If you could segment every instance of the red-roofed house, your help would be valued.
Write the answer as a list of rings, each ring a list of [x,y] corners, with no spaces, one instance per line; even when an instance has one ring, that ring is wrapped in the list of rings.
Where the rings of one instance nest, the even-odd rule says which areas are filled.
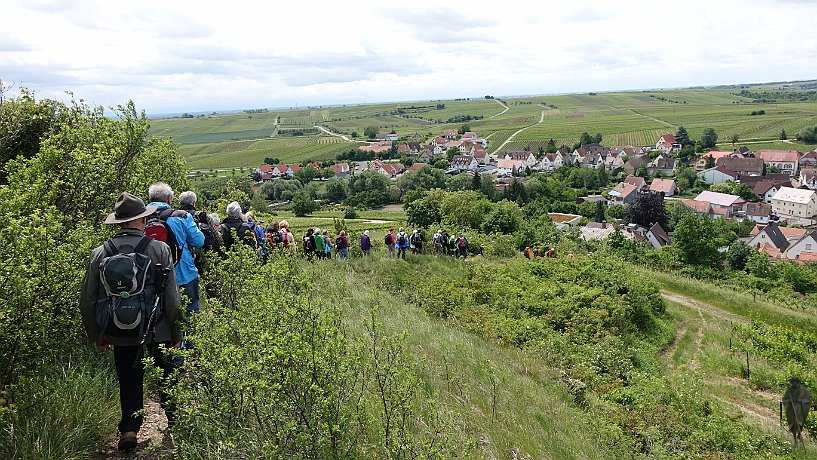
[[[698,217],[710,217],[712,214],[712,209],[710,203],[706,201],[699,201],[691,199],[681,199],[681,203],[690,209],[695,212]]]
[[[387,163],[375,160],[371,162],[369,166],[369,170],[379,173],[390,178],[395,178],[405,167],[400,163]]]
[[[413,165],[406,170],[409,171],[416,172],[418,171],[422,168],[429,165],[426,163],[418,162],[411,164]]]
[[[655,192],[663,192],[665,197],[671,197],[681,192],[673,179],[666,179],[658,178],[653,180],[649,186],[649,190]]]
[[[450,130],[444,130],[441,135],[441,136],[446,138],[449,139],[455,139],[459,135],[457,130],[452,129]]]
[[[358,150],[376,153],[388,152],[392,147],[392,142],[388,141],[382,142],[373,142],[368,145],[363,145],[358,147]]]
[[[636,176],[627,176],[623,182],[630,184],[637,187],[638,192],[648,186],[644,178]]]
[[[712,162],[713,166],[719,158],[727,157],[731,156],[733,152],[715,151],[711,151],[702,155],[698,159],[695,164],[695,171],[702,171],[709,168],[705,167],[710,158]]]
[[[272,172],[273,170],[273,166],[266,164],[264,164],[257,167],[255,171],[255,175],[259,176],[259,181],[264,182],[272,180],[273,176]]]
[[[335,177],[345,177],[349,175],[350,169],[348,163],[339,163],[328,166],[334,173]]]
[[[788,150],[761,150],[755,153],[757,158],[763,159],[767,167],[777,167],[780,171],[789,175],[790,176],[795,176],[798,170],[800,157],[800,153],[798,151]]]
[[[632,184],[625,182],[621,182],[612,190],[608,194],[611,201],[615,204],[631,204],[635,202],[638,196],[639,188]]]
[[[668,133],[661,136],[656,143],[655,148],[665,153],[670,153],[677,150],[680,150],[682,147],[677,141],[673,134]]]

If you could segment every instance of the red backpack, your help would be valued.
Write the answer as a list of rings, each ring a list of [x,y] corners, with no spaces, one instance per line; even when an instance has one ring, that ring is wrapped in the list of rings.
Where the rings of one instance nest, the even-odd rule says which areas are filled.
[[[147,224],[145,228],[145,235],[153,239],[164,242],[170,249],[171,256],[174,266],[178,264],[182,251],[178,244],[175,236],[167,221],[174,211],[172,207],[155,213],[148,217]]]

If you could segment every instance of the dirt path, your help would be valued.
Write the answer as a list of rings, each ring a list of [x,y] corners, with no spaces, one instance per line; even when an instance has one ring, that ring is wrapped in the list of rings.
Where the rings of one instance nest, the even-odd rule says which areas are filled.
[[[496,114],[489,117],[487,118],[494,118],[498,116],[503,114],[509,110],[509,107],[500,101],[496,99],[493,100],[505,109],[501,112]]]
[[[144,421],[137,440],[138,444],[135,450],[129,453],[122,453],[117,450],[118,433],[111,437],[103,448],[90,457],[93,460],[113,459],[146,460],[165,460],[173,458],[172,452],[173,448],[171,437],[167,430],[167,420],[157,400],[146,400]]]
[[[544,117],[544,111],[542,111],[540,116],[540,120],[537,122],[528,126],[521,128],[515,132],[492,152],[493,155],[500,151],[506,145],[513,140],[515,136],[533,126],[543,123]]]
[[[335,133],[321,126],[317,125],[313,126],[322,132],[328,135],[336,137],[339,137],[345,141],[350,142],[352,142],[352,140],[346,136],[341,134]]]

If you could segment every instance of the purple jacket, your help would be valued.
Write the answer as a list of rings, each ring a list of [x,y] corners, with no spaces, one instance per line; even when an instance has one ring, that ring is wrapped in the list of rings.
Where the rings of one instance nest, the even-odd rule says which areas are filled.
[[[365,251],[371,249],[372,247],[370,239],[368,235],[363,234],[361,237],[361,249]]]

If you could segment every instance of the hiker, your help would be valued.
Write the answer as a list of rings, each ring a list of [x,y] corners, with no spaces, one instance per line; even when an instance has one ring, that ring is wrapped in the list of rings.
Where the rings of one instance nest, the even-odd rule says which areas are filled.
[[[812,399],[810,392],[801,383],[800,378],[796,376],[792,376],[789,380],[789,386],[784,394],[782,401],[784,408],[789,431],[793,436],[793,447],[797,446],[798,441],[803,445],[802,431],[809,412]]]
[[[363,234],[361,236],[361,241],[360,243],[362,252],[364,256],[368,256],[372,247],[371,239],[370,239],[368,230],[364,230]]]
[[[412,254],[421,254],[423,244],[422,235],[417,228],[412,233],[410,240],[410,246],[412,250]]]
[[[332,241],[329,235],[327,230],[323,230],[324,248],[324,258],[327,259],[331,259],[331,255]]]
[[[434,251],[436,256],[439,256],[441,249],[442,246],[440,242],[441,241],[441,237],[442,229],[439,229],[439,230],[435,232],[432,238],[432,242],[434,247]]]
[[[203,246],[205,237],[189,212],[181,210],[172,210],[171,205],[174,194],[172,189],[168,184],[161,182],[156,182],[149,187],[148,192],[150,202],[148,206],[156,206],[156,213],[148,219],[148,226],[152,225],[157,218],[168,225],[173,234],[173,238],[180,251],[180,255],[175,264],[174,272],[181,294],[189,298],[186,310],[188,316],[193,313],[199,313],[199,274],[191,250],[199,249]],[[150,232],[145,233],[150,237]]]
[[[289,229],[289,224],[287,220],[283,220],[279,222],[279,230],[281,243],[281,247],[282,251],[291,254],[295,251],[295,244],[294,237]]]
[[[441,229],[440,242],[441,253],[445,255],[449,254],[448,253],[448,249],[449,241],[450,238],[449,235],[445,229]]]
[[[348,254],[349,242],[346,236],[345,231],[341,230],[338,236],[335,241],[335,247],[337,251],[339,260],[343,260],[348,258]]]
[[[205,260],[207,252],[215,252],[219,251],[222,242],[218,233],[210,221],[210,218],[205,211],[197,211],[195,207],[197,197],[195,193],[191,191],[180,192],[179,199],[180,209],[191,214],[199,230],[204,235],[204,240],[201,248],[193,251],[193,258],[200,277],[206,271]]]
[[[455,258],[462,254],[463,260],[467,259],[468,243],[466,238],[463,233],[460,233],[458,238],[455,241],[456,249]]]
[[[395,257],[395,245],[396,241],[394,233],[394,228],[390,226],[388,233],[385,235],[384,242],[388,249],[388,257],[390,258]]]
[[[168,404],[167,381],[174,367],[166,353],[166,349],[178,346],[181,339],[181,331],[177,325],[181,300],[169,247],[145,236],[146,218],[157,210],[156,206],[145,206],[142,200],[126,192],[116,200],[113,211],[105,220],[105,224],[119,224],[121,228],[112,238],[93,250],[81,289],[80,304],[81,315],[88,340],[102,350],[113,347],[113,356],[119,387],[121,417],[118,426],[119,435],[118,450],[130,451],[137,446],[137,436],[143,421],[143,390],[144,368],[142,360],[144,344],[155,365],[162,369],[164,379],[160,387],[160,400],[171,428],[175,421],[172,405]],[[108,308],[118,305],[109,301],[115,297],[120,304],[140,306],[129,311],[141,311],[143,324],[135,324],[126,308],[118,308],[112,312]],[[109,298],[107,289],[113,279],[120,279],[116,286],[124,282],[128,289],[115,292]],[[143,268],[142,282],[129,282],[134,278],[132,270],[138,267]],[[134,328],[129,330],[120,329],[116,323],[124,325],[123,320],[132,324]],[[153,307],[160,307],[161,316],[157,323]],[[101,317],[105,319],[101,325],[97,320],[99,307],[103,308]],[[126,295],[141,289],[146,296]],[[101,269],[109,281],[105,283],[100,273]]]
[[[221,234],[225,250],[229,250],[234,242],[235,238],[254,249],[257,249],[257,241],[254,233],[247,223],[244,221],[241,207],[238,202],[233,201],[226,207],[227,216],[219,227],[219,233]]]
[[[325,245],[325,241],[322,234],[321,230],[319,228],[315,228],[313,232],[314,248],[315,255],[320,259],[325,258],[326,252]]]
[[[266,264],[268,255],[266,237],[263,226],[263,222],[257,222],[253,211],[251,210],[246,213],[244,219],[245,221],[254,234],[256,241],[257,254],[262,259],[262,263]]]
[[[397,258],[401,258],[405,261],[405,256],[406,250],[409,246],[409,237],[405,232],[403,227],[400,227],[398,234],[396,235],[395,246],[397,249]]]
[[[535,258],[541,257],[541,252],[538,246],[534,248],[533,254]]]
[[[555,255],[554,250],[551,246],[546,253],[546,257],[551,258],[553,258]],[[571,257],[572,259],[572,254]]]
[[[531,259],[531,248],[528,246],[526,246],[523,252],[524,256],[528,259]]]
[[[314,234],[314,229],[308,228],[306,233],[303,239],[303,250],[304,254],[309,262],[312,262],[316,249]]]
[[[279,230],[279,224],[276,222],[272,222],[268,224],[264,231],[265,236],[265,240],[269,247],[271,252],[277,249],[281,246],[281,234]]]

